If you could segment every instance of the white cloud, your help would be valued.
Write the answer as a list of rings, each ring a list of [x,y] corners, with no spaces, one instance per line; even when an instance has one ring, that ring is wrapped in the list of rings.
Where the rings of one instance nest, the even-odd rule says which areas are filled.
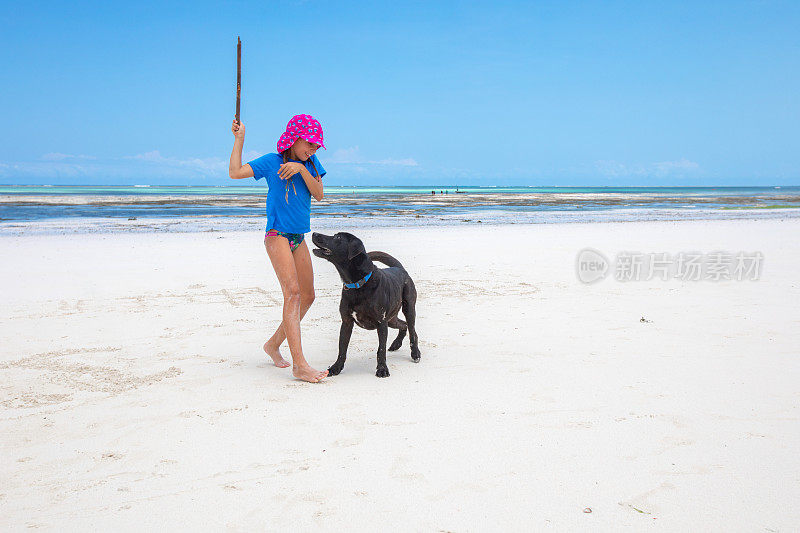
[[[49,161],[79,160],[96,160],[98,157],[87,155],[82,154],[76,155],[66,154],[54,152],[45,154],[41,158],[42,160]]]
[[[374,164],[382,165],[405,166],[418,166],[418,163],[412,158],[406,158],[404,159],[386,159],[374,162]]]
[[[52,161],[40,162],[35,161],[21,163],[17,162],[10,165],[6,165],[7,170],[2,173],[11,177],[27,177],[56,178],[60,177],[79,178],[91,175],[93,168],[93,162],[88,164],[71,162],[57,161]]]
[[[151,162],[163,162],[167,159],[162,156],[158,150],[148,152],[131,156],[123,156],[123,159],[133,159]]]
[[[246,162],[251,161],[263,155],[263,153],[254,150],[250,150],[249,152],[243,153],[242,158],[243,163]]]
[[[395,159],[390,158],[378,160],[372,160],[365,157],[360,153],[360,148],[356,146],[348,148],[336,150],[332,155],[326,158],[326,163],[364,165],[406,166],[418,166],[418,164],[413,158]]]
[[[141,153],[114,157],[100,157],[82,154],[78,155],[55,152],[45,154],[35,161],[5,161],[0,164],[0,176],[5,181],[17,181],[24,182],[42,180],[57,182],[85,183],[99,179],[117,183],[133,182],[138,183],[199,183],[203,182],[228,183],[227,171],[229,162],[228,157],[194,157],[182,158],[162,154],[158,149]],[[324,154],[324,164],[342,165],[337,172],[359,176],[405,173],[414,173],[415,177],[422,171],[414,158],[374,158],[363,155],[358,146],[349,148],[337,150],[331,154]],[[259,157],[262,153],[252,150],[243,155],[243,163]]]
[[[698,163],[683,158],[679,160],[656,162],[648,165],[632,164],[626,164],[611,160],[603,160],[595,162],[595,168],[603,175],[613,177],[644,177],[648,176],[665,177],[680,177],[698,170],[700,167]]]
[[[690,161],[684,158],[676,161],[657,162],[653,164],[656,174],[662,175],[666,175],[674,173],[678,173],[695,170],[699,168],[699,165],[695,162]]]
[[[8,161],[0,162],[0,176],[5,181],[58,180],[62,182],[82,183],[99,179],[122,183],[133,180],[140,182],[147,180],[177,183],[207,181],[227,181],[228,160],[217,157],[203,158],[182,158],[164,156],[157,149],[146,153],[119,157],[100,158],[90,155],[76,155],[54,152],[45,154],[35,161]]]
[[[595,168],[603,175],[617,177],[617,176],[638,175],[643,175],[643,168],[638,166],[634,168],[627,165],[610,160],[595,161]]]
[[[148,152],[131,156],[124,156],[123,159],[136,160],[171,167],[184,168],[209,174],[223,174],[226,170],[229,162],[217,157],[205,158],[196,158],[182,159],[162,156],[158,150]]]
[[[356,164],[360,162],[359,146],[343,149],[338,149],[330,156],[326,158],[328,163],[351,164]]]

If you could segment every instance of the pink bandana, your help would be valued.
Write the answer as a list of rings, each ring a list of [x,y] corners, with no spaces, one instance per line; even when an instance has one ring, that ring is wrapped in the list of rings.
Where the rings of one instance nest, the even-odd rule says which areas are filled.
[[[318,144],[324,148],[323,137],[323,131],[320,122],[310,115],[300,114],[293,117],[288,123],[285,131],[281,136],[277,144],[277,150],[279,154],[291,147],[298,138],[302,138],[308,142]]]

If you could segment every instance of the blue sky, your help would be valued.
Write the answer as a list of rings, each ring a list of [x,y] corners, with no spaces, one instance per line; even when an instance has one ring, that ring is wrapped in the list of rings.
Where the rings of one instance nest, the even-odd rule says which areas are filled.
[[[242,119],[247,128],[245,152],[250,158],[271,151],[287,120],[295,113],[311,113],[323,123],[327,148],[318,155],[329,172],[326,183],[340,185],[452,184],[473,185],[800,185],[800,2],[303,2],[31,2],[4,3],[0,11],[0,79],[3,125],[0,135],[0,184],[232,184],[227,175],[235,97],[235,36],[243,39]]]

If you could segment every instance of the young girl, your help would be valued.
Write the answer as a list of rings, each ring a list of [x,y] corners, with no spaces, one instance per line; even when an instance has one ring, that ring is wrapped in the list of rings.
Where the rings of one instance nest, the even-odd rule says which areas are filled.
[[[244,125],[233,121],[232,129],[235,139],[229,167],[229,176],[234,179],[253,177],[257,179],[266,178],[268,186],[265,246],[281,286],[284,298],[282,322],[263,348],[279,368],[289,367],[289,363],[282,357],[279,348],[284,339],[288,341],[294,377],[310,382],[317,382],[327,376],[328,372],[315,370],[304,358],[301,343],[300,322],[314,300],[313,274],[310,254],[303,235],[310,231],[310,196],[319,201],[323,198],[322,177],[326,172],[314,154],[320,146],[324,147],[322,127],[311,115],[296,115],[290,121],[277,143],[277,153],[268,154],[242,165],[241,160],[245,131]]]

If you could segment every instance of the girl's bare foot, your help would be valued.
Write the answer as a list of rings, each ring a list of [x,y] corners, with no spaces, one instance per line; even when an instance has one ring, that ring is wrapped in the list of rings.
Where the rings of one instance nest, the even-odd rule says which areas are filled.
[[[318,382],[324,378],[328,375],[328,371],[319,371],[315,369],[310,366],[299,367],[295,366],[292,371],[293,375],[297,378],[305,381],[314,383]]]
[[[269,345],[269,341],[267,341],[263,347],[264,352],[271,357],[273,361],[276,366],[282,368],[286,368],[290,366],[290,363],[283,358],[279,350],[279,347],[273,347]]]

